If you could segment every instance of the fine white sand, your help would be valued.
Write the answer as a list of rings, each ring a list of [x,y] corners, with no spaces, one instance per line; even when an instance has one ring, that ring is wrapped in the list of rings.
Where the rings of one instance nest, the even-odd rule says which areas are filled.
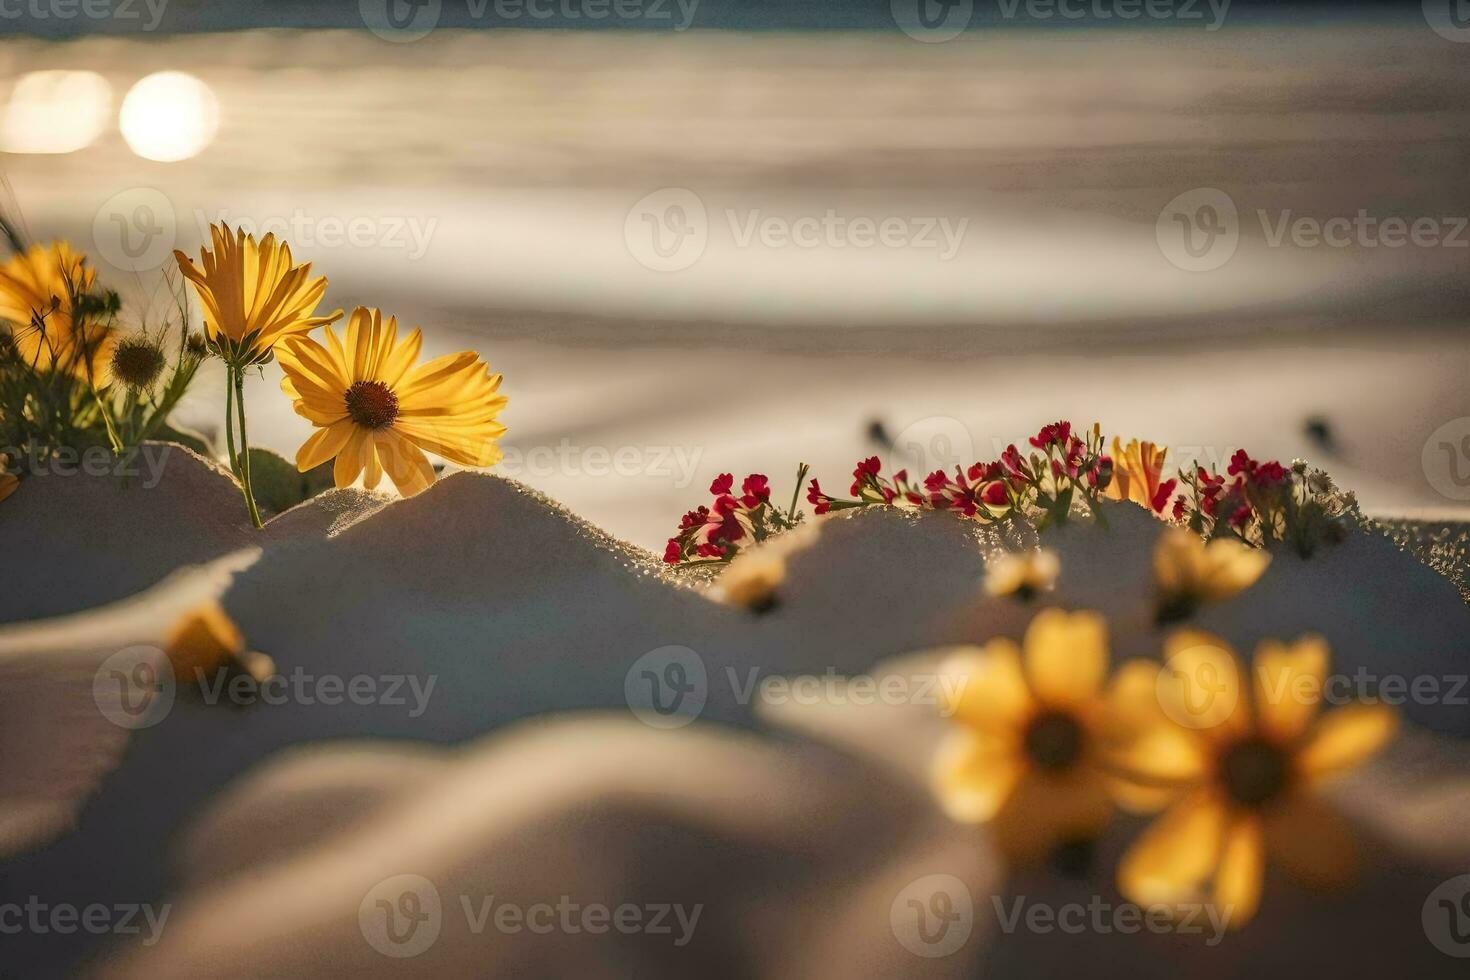
[[[524,487],[498,477],[459,473],[406,502],[337,494],[311,501],[252,536],[190,499],[240,506],[227,474],[181,452],[147,499],[154,515],[183,514],[153,541],[158,573],[206,558],[190,526],[217,527],[219,560],[120,606],[0,630],[6,745],[34,761],[0,784],[6,849],[25,849],[0,876],[0,901],[174,902],[174,920],[157,946],[50,933],[7,937],[7,960],[29,976],[55,976],[84,962],[115,975],[690,975],[797,976],[1014,974],[1128,959],[1133,977],[1278,969],[1304,949],[1318,964],[1429,964],[1417,907],[1468,855],[1454,815],[1465,802],[1465,709],[1438,703],[1403,707],[1414,736],[1340,792],[1377,847],[1375,871],[1351,896],[1311,900],[1272,880],[1259,922],[1215,949],[1181,936],[1067,938],[999,933],[991,897],[1027,894],[1055,902],[1114,896],[1106,878],[1079,884],[1040,874],[1003,878],[982,832],[948,826],[916,783],[933,739],[922,712],[784,705],[749,693],[751,683],[781,675],[858,675],[907,652],[1020,632],[1032,610],[978,594],[986,551],[1027,545],[1028,535],[999,536],[953,516],[873,511],[825,519],[815,543],[794,555],[778,609],[761,618],[718,605],[641,550],[621,543]],[[1259,637],[1321,632],[1333,643],[1335,673],[1444,677],[1466,673],[1470,613],[1452,584],[1379,536],[1360,533],[1309,562],[1280,553],[1256,588],[1197,617],[1246,652]],[[427,702],[352,704],[211,705],[182,689],[162,723],[127,736],[67,721],[94,711],[90,670],[121,647],[157,643],[181,607],[217,593],[254,648],[272,655],[284,676],[433,679]],[[407,872],[433,879],[456,915],[459,893],[507,895],[511,901],[704,902],[708,918],[689,947],[674,951],[646,935],[616,944],[451,929],[421,958],[399,962],[373,952],[358,926],[359,905],[376,881]],[[1064,567],[1054,603],[1108,615],[1116,657],[1157,654],[1161,636],[1150,623],[1149,551],[1162,526],[1136,506],[1109,506],[1107,527],[1076,523],[1045,535]],[[929,872],[957,875],[976,899],[976,933],[954,958],[921,961],[898,945],[888,912],[905,885]],[[136,520],[106,482],[74,479],[66,509],[29,504],[38,539],[70,533],[71,577],[84,580]],[[674,644],[691,650],[706,672],[703,708],[692,726],[659,731],[629,714],[626,683],[640,657]],[[544,715],[610,709],[618,718],[547,720]],[[89,596],[121,593],[117,582],[75,581]],[[520,734],[487,735],[521,720]],[[48,783],[57,766],[78,776]]]

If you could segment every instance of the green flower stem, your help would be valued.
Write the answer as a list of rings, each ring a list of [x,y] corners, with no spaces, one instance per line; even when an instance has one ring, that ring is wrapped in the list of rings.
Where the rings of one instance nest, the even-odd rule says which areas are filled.
[[[242,368],[232,368],[230,372],[234,390],[235,409],[238,416],[240,441],[239,464],[238,472],[244,496],[254,527],[258,529],[263,526],[254,497],[251,479],[248,439],[244,398],[244,374]]]
[[[226,404],[226,426],[227,454],[231,472],[239,478],[238,460],[235,449],[235,425],[233,403],[234,377],[234,367],[227,365]]]

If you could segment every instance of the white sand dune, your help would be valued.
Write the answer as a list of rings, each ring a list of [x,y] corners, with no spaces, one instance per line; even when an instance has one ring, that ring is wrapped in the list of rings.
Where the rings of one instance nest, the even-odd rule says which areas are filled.
[[[915,958],[886,933],[891,899],[905,883],[938,869],[986,884],[996,878],[992,859],[965,831],[940,819],[920,790],[877,777],[866,765],[830,752],[709,728],[673,736],[628,720],[599,718],[534,724],[467,750],[426,760],[362,747],[298,754],[245,781],[217,802],[188,838],[185,860],[206,866],[238,854],[255,856],[249,871],[202,880],[172,943],[137,951],[100,971],[105,976],[579,976],[963,976],[964,962],[951,957],[912,975]],[[695,927],[687,933],[670,914],[670,934],[543,934],[473,929],[458,897],[519,905],[554,904],[564,895],[581,906],[677,904]],[[411,960],[389,959],[367,942],[358,909],[378,884],[409,872],[431,883],[440,903],[437,940]],[[362,795],[360,779],[376,769],[375,799],[343,821],[342,798]],[[315,837],[311,850],[279,849],[276,828],[288,824]],[[290,818],[250,827],[254,818]],[[855,921],[884,926],[852,930]]]
[[[130,644],[156,644],[187,596],[218,594],[254,648],[272,655],[283,677],[398,680],[398,702],[338,703],[296,695],[279,704],[207,704],[191,686],[178,690],[166,718],[123,744],[108,732],[83,778],[65,783],[23,845],[65,828],[91,786],[102,785],[70,834],[5,865],[0,902],[39,895],[54,903],[174,902],[176,919],[157,946],[36,933],[7,938],[7,959],[29,976],[56,976],[84,962],[116,975],[655,975],[810,976],[893,975],[925,966],[897,942],[888,909],[908,882],[933,872],[959,876],[977,900],[977,923],[993,923],[994,869],[980,834],[945,826],[911,778],[925,764],[925,732],[896,717],[778,719],[791,734],[753,735],[779,714],[755,684],[781,674],[856,675],[905,652],[1019,632],[1031,611],[977,595],[986,550],[1009,543],[953,516],[874,511],[826,519],[814,544],[794,556],[778,609],[761,618],[716,604],[644,552],[613,539],[525,487],[493,476],[457,473],[410,501],[333,493],[276,519],[243,557],[230,551],[232,524],[190,499],[240,507],[229,476],[188,454],[173,457],[148,506],[217,528],[218,563],[119,607],[0,630],[0,665],[15,677],[71,669],[49,702],[18,693],[6,728],[21,751],[62,765],[76,746],[47,739],[32,710],[67,718],[94,709],[85,669]],[[1446,677],[1470,664],[1470,613],[1452,584],[1379,536],[1362,533],[1309,562],[1279,554],[1259,586],[1198,618],[1247,652],[1260,636],[1322,632],[1334,645],[1336,672]],[[1435,849],[1464,799],[1465,709],[1442,703],[1403,707],[1420,736],[1415,793],[1393,791],[1413,812],[1358,806],[1370,834],[1397,838],[1364,890],[1324,903],[1272,889],[1270,909],[1311,934],[1290,948],[1353,966],[1369,933],[1344,946],[1332,938],[1385,907],[1406,917],[1370,934],[1391,962],[1421,963],[1417,905],[1466,848]],[[411,962],[380,957],[362,937],[357,908],[375,882],[409,872],[437,880],[443,894],[578,895],[586,902],[704,901],[711,919],[687,954],[650,941],[545,943],[496,932],[450,934]],[[1137,507],[1109,506],[1107,527],[1077,523],[1046,535],[1064,565],[1055,603],[1107,612],[1117,656],[1157,654],[1160,637],[1150,621],[1149,551],[1162,526]],[[1145,959],[1131,976],[1163,976],[1184,968],[1213,977],[1280,965],[1281,935],[1266,925],[1205,953],[1182,937],[1151,937],[1130,950]],[[934,975],[963,962],[997,976],[1114,960],[1126,944],[1111,935],[1096,950],[1025,934],[990,943],[982,931]],[[629,716],[630,692],[670,646],[704,674],[694,726],[655,731]],[[105,483],[74,480],[66,508],[33,510],[38,541],[82,514],[100,515],[87,534],[70,532],[74,575],[108,562],[84,560],[87,548],[111,554],[131,518]],[[199,559],[187,522],[152,529],[158,573]],[[0,810],[48,796],[38,764],[5,783]],[[1002,892],[1066,897],[1106,886],[1012,879]],[[1364,774],[1354,798],[1377,801],[1402,762]],[[611,708],[620,721],[527,722],[542,715]],[[522,734],[443,751],[524,720]],[[840,756],[805,744],[830,729]],[[81,583],[77,588],[104,595],[117,583]]]

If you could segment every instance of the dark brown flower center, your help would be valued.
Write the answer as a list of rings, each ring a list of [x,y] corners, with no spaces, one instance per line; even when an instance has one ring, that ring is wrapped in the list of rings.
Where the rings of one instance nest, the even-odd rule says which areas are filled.
[[[1074,718],[1062,712],[1049,712],[1038,716],[1027,729],[1024,741],[1025,750],[1030,759],[1041,768],[1055,771],[1070,768],[1081,758],[1084,741],[1084,731]]]
[[[372,429],[381,429],[389,426],[398,418],[399,406],[397,397],[387,385],[379,381],[359,381],[352,384],[345,393],[345,401],[348,412],[353,421],[360,426]]]
[[[1257,738],[1240,743],[1227,750],[1221,761],[1221,775],[1227,794],[1238,803],[1247,806],[1260,806],[1274,799],[1286,788],[1289,774],[1287,757],[1282,750],[1271,744]]]

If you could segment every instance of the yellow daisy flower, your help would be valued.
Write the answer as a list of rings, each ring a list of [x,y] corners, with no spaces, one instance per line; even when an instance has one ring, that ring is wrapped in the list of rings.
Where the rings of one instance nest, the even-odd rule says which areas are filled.
[[[1019,553],[1004,553],[988,560],[984,586],[986,594],[994,598],[1014,597],[1023,601],[1029,601],[1039,593],[1053,590],[1060,571],[1060,562],[1055,552],[1045,549]]]
[[[1188,618],[1201,604],[1218,602],[1231,597],[1251,586],[1259,579],[1271,562],[1271,555],[1262,549],[1256,549],[1232,538],[1216,538],[1207,542],[1184,528],[1169,528],[1157,538],[1154,553],[1154,577],[1158,595],[1157,620],[1162,623]]]
[[[298,451],[297,465],[304,472],[335,457],[334,477],[337,487],[348,487],[363,473],[367,489],[375,488],[385,472],[405,497],[431,486],[435,476],[424,450],[466,466],[491,466],[503,457],[495,441],[506,431],[495,419],[508,400],[497,394],[502,376],[490,373],[484,361],[474,352],[455,353],[417,365],[422,342],[420,329],[398,341],[396,318],[383,319],[379,310],[359,307],[352,312],[343,342],[329,325],[326,329],[326,347],[309,338],[293,337],[284,342],[278,356],[286,375],[281,388],[293,399],[295,411],[319,428]]]
[[[1272,640],[1261,643],[1248,679],[1232,650],[1218,637],[1187,630],[1169,639],[1163,672],[1140,664],[1130,691],[1132,737],[1109,760],[1170,807],[1127,852],[1119,866],[1119,888],[1127,898],[1144,905],[1211,901],[1237,928],[1251,918],[1258,905],[1267,854],[1306,887],[1331,888],[1350,883],[1357,869],[1357,843],[1349,825],[1315,793],[1324,780],[1355,765],[1380,748],[1396,732],[1397,718],[1387,706],[1356,703],[1316,716],[1329,657],[1328,645],[1320,637],[1307,637],[1290,646]]]
[[[1118,500],[1130,500],[1156,513],[1163,509],[1158,500],[1163,483],[1161,479],[1167,447],[1131,439],[1125,448],[1117,437],[1113,436],[1112,443],[1113,475],[1103,494],[1107,498]],[[1167,500],[1167,490],[1163,496]]]
[[[326,277],[310,277],[311,264],[294,265],[289,245],[268,233],[258,244],[253,236],[224,224],[210,225],[212,248],[202,248],[199,267],[181,251],[173,252],[182,274],[193,283],[202,308],[206,338],[228,362],[237,367],[268,360],[276,343],[286,337],[304,334],[343,316],[340,309],[327,316],[314,316],[327,284]]]
[[[946,686],[945,714],[957,723],[936,756],[931,772],[933,788],[942,807],[955,820],[990,824],[997,846],[1014,861],[1041,859],[1061,845],[1096,838],[1114,811],[1110,779],[1102,765],[1105,741],[1112,724],[1109,701],[1102,696],[1109,658],[1105,621],[1095,613],[1046,609],[1035,615],[1024,636],[1024,651],[1008,638],[993,639],[982,648],[961,648],[947,659],[940,671],[961,682]]]
[[[75,300],[95,287],[96,271],[87,265],[85,256],[73,250],[67,241],[59,241],[46,245],[36,245],[11,257],[0,269],[0,318],[10,322],[17,353],[23,362],[39,372],[62,369],[81,378],[91,378],[98,388],[105,386],[112,345],[111,332],[105,325],[89,321],[75,311]]]

